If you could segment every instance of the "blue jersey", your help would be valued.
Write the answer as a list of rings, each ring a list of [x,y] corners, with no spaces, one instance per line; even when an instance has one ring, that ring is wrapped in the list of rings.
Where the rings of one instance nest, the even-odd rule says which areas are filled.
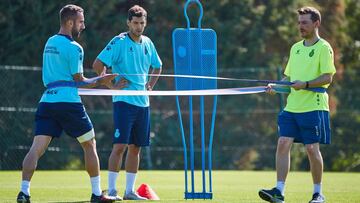
[[[153,43],[147,36],[141,36],[141,43],[134,42],[127,33],[122,33],[119,35],[114,37],[102,51],[97,58],[104,63],[107,67],[111,67],[114,73],[118,73],[120,76],[116,78],[118,82],[122,76],[128,80],[128,87],[124,88],[124,90],[145,90],[145,85],[148,79],[147,75],[136,76],[127,74],[148,74],[150,67],[155,68],[161,68],[162,63]],[[149,106],[149,96],[113,96],[113,102],[122,101],[136,106],[145,107]]]
[[[43,54],[43,62],[42,77],[44,85],[47,86],[49,83],[57,81],[73,81],[73,75],[79,73],[83,73],[83,62],[84,54],[83,49],[80,44],[79,44],[70,37],[65,35],[58,34],[49,38],[45,46]],[[77,88],[71,87],[59,87],[51,89],[45,91],[40,101],[41,102],[47,102],[51,103],[58,102],[81,102],[81,98],[78,94]]]

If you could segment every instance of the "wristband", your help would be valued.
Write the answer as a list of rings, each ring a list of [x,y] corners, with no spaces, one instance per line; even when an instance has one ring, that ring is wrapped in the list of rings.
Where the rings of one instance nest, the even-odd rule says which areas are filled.
[[[309,88],[309,83],[310,82],[306,81],[306,87],[304,88]]]

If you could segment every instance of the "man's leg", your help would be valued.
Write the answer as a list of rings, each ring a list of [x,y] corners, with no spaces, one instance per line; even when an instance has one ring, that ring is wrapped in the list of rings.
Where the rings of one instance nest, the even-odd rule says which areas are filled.
[[[94,138],[89,139],[91,140],[85,141],[80,143],[82,147],[84,152],[85,166],[88,173],[90,177],[91,185],[92,189],[92,193],[90,201],[92,203],[104,203],[113,202],[115,199],[109,197],[102,194],[100,180],[100,171],[99,160],[96,149],[96,142]],[[93,134],[93,130],[90,130],[92,131],[86,134],[90,134],[89,135]]]
[[[281,136],[278,140],[276,156],[277,183],[275,187],[269,190],[263,189],[259,191],[259,196],[264,200],[270,202],[283,203],[284,201],[284,192],[285,182],[290,166],[290,151],[294,138],[287,137],[283,137]]]
[[[44,153],[48,146],[51,140],[51,136],[40,135],[36,135],[38,136],[35,136],[31,147],[29,151],[25,157],[22,166],[23,166],[22,173],[22,182],[21,191],[27,195],[30,195],[29,187],[30,185],[30,181],[37,166],[37,163],[39,159]]]
[[[129,144],[128,147],[127,155],[125,164],[126,174],[126,188],[124,196],[124,200],[146,200],[147,198],[142,197],[138,195],[135,191],[135,187],[134,187],[139,166],[139,156],[141,149],[141,147],[136,146],[133,144]]]
[[[277,180],[277,184],[276,188],[280,190],[281,194],[284,195],[284,189],[285,183],[290,167],[290,151],[294,138],[286,137],[280,137],[278,140],[277,150],[276,155],[276,162]]]
[[[84,151],[84,153],[85,167],[90,177],[100,176],[99,175],[100,169],[99,164],[99,160],[98,155],[96,149],[96,143],[95,139],[93,139],[80,143]]]
[[[92,193],[97,196],[101,196],[100,177],[100,170],[99,161],[96,149],[96,143],[95,139],[92,139],[87,141],[80,143],[82,147],[84,152],[85,166],[86,170],[90,176],[92,188]]]
[[[136,179],[136,175],[138,171],[140,158],[139,157],[141,149],[141,147],[136,146],[133,144],[132,144],[128,146],[128,150],[126,158],[125,166],[126,174],[126,193],[134,192],[135,191],[134,187]]]
[[[51,136],[40,135],[38,135],[34,137],[32,145],[29,151],[25,157],[23,161],[22,177],[21,188],[19,193],[18,194],[17,199],[17,203],[30,203],[30,181],[32,177],[37,166],[37,163],[39,159],[44,153],[48,146],[51,140]]]
[[[305,145],[310,164],[310,168],[312,175],[314,186],[314,194],[317,193],[322,194],[321,187],[322,180],[323,166],[323,161],[322,156],[320,150],[319,143],[315,143],[313,144],[309,144]]]
[[[122,164],[122,158],[127,146],[127,144],[113,144],[113,148],[111,153],[109,157],[108,164],[108,188],[109,192],[117,191],[116,190],[116,182],[118,175],[120,169]]]
[[[132,128],[131,135],[129,142],[126,160],[125,162],[126,178],[126,188],[124,198],[126,200],[146,200],[146,198],[139,196],[135,191],[135,187],[134,187],[139,166],[141,146],[149,146],[150,140],[150,116],[149,107],[136,107],[137,111],[136,112],[136,119]]]

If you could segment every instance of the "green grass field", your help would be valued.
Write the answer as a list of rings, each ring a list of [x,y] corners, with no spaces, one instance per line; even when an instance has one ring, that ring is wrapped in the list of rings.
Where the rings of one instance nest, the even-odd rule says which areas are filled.
[[[90,197],[90,187],[88,175],[83,171],[36,171],[31,184],[31,188],[32,202],[71,202],[88,201]],[[275,183],[275,172],[249,171],[213,171],[213,191],[214,199],[208,202],[242,202],[247,203],[254,202],[262,202],[259,198],[257,193],[259,189],[273,187]],[[189,200],[185,201],[183,198],[184,188],[184,171],[140,171],[137,181],[137,186],[143,183],[149,184],[156,192],[162,200],[158,202],[204,202],[204,200]],[[328,173],[324,173],[324,181],[323,186],[325,195],[328,203],[360,203],[360,173]],[[304,172],[291,172],[288,177],[285,199],[287,203],[297,202],[302,203],[309,201],[312,191],[312,183],[310,173]],[[14,202],[19,189],[21,175],[21,171],[0,171],[0,202]],[[118,181],[118,187],[119,191],[124,191],[124,182],[125,184],[124,172],[121,171]],[[102,171],[101,175],[102,181],[102,188],[106,190],[107,180],[107,175],[106,171]]]

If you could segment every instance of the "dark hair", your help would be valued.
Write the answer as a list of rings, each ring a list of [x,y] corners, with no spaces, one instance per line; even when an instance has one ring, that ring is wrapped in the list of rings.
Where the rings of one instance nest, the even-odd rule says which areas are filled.
[[[131,21],[134,16],[137,17],[143,17],[144,15],[145,19],[147,17],[147,13],[146,10],[138,5],[135,5],[129,9],[128,12],[128,20]]]
[[[320,11],[313,7],[303,7],[299,9],[297,10],[299,11],[297,11],[299,15],[301,15],[310,14],[311,16],[311,20],[314,22],[316,22],[318,19],[320,23],[321,21],[321,16]]]
[[[61,9],[59,13],[60,19],[60,23],[62,24],[66,23],[69,19],[75,19],[75,18],[78,14],[79,13],[83,13],[84,10],[80,7],[76,5],[71,4],[67,4],[69,5],[66,5]]]

